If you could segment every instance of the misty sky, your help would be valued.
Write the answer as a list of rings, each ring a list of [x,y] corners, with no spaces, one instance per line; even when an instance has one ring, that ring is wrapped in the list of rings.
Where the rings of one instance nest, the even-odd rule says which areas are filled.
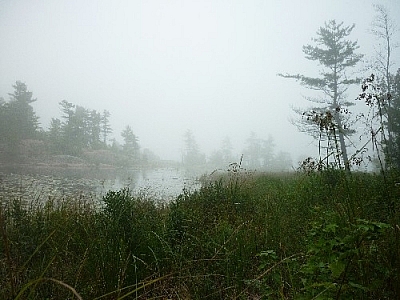
[[[330,19],[342,20],[346,25],[357,24],[350,38],[359,41],[360,52],[372,57],[375,38],[368,33],[374,14],[372,3],[384,4],[394,20],[400,16],[400,1],[324,0],[206,1],[121,1],[67,0],[39,1],[0,0],[0,95],[7,100],[16,79],[25,82],[38,100],[33,105],[43,127],[48,128],[51,117],[61,117],[59,102],[65,100],[98,111],[109,110],[115,137],[120,140],[120,133],[127,124],[131,126],[142,148],[149,148],[164,159],[180,159],[183,147],[183,135],[186,130],[191,130],[200,146],[200,150],[209,154],[212,150],[220,148],[222,139],[228,135],[235,147],[234,152],[239,156],[251,132],[255,132],[259,138],[267,139],[269,135],[273,136],[278,150],[290,152],[295,163],[301,155],[315,154],[311,137],[301,133],[289,122],[293,106],[307,107],[308,103],[303,97],[310,93],[293,81],[277,77],[277,73],[301,73],[315,76],[319,69],[316,63],[305,60],[301,46],[309,44],[320,26]],[[398,50],[393,57],[399,68],[400,56]],[[354,89],[349,98],[354,99],[358,90]],[[399,32],[395,38],[400,41]]]

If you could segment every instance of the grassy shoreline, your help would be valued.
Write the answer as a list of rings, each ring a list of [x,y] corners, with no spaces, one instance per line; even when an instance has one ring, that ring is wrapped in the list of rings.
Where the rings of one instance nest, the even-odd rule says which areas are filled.
[[[184,191],[171,203],[161,203],[139,195],[134,196],[126,189],[108,192],[103,198],[104,209],[99,210],[89,201],[82,199],[65,199],[61,202],[51,201],[26,209],[17,198],[2,199],[0,226],[2,237],[0,245],[0,299],[144,299],[395,299],[400,297],[400,251],[399,247],[400,225],[398,174],[391,174],[386,180],[380,175],[358,173],[348,174],[337,171],[327,171],[310,175],[296,174],[286,176],[231,173],[204,183],[201,189],[192,192]]]

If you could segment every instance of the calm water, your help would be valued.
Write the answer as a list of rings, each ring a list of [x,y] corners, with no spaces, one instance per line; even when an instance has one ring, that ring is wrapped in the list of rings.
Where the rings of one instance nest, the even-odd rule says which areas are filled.
[[[44,202],[50,198],[59,199],[73,197],[99,199],[103,196],[110,190],[117,191],[123,188],[129,188],[133,194],[139,194],[147,196],[160,201],[170,201],[183,192],[183,189],[189,190],[193,190],[201,186],[195,175],[186,172],[185,170],[177,168],[159,168],[161,169],[141,170],[134,170],[119,172],[112,170],[63,170],[62,173],[56,170],[39,172],[35,170],[34,174],[31,169],[17,172],[0,172],[0,201],[5,201],[8,199],[17,197],[22,200],[29,202],[30,201]]]
[[[128,188],[134,192],[148,195],[160,200],[170,200],[182,193],[183,189],[189,190],[193,190],[200,187],[200,183],[194,175],[189,174],[182,169],[170,168],[161,168],[163,169],[146,170],[142,170],[122,175],[124,176],[117,176],[113,179],[109,179],[104,181],[98,190],[102,193],[106,192],[109,190],[119,190],[123,188]]]

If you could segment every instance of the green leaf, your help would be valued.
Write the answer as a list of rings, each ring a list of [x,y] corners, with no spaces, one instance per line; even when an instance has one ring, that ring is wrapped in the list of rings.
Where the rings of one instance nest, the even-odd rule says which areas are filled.
[[[345,264],[343,262],[339,261],[336,261],[329,264],[329,268],[331,271],[333,276],[337,278],[338,277],[344,272],[345,268]]]
[[[368,291],[368,288],[365,287],[359,284],[351,282],[349,282],[349,285],[352,287],[363,290],[364,291]]]
[[[336,224],[333,223],[326,225],[325,229],[322,231],[327,232],[331,232],[335,233],[337,228],[340,227]]]

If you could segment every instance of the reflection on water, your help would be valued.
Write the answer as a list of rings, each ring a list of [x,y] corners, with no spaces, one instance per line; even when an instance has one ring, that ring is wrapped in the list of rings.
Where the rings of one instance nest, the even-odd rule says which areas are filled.
[[[189,190],[193,190],[200,187],[199,183],[193,175],[188,175],[184,170],[176,168],[164,168],[160,169],[119,171],[109,170],[63,170],[60,172],[56,170],[41,172],[25,170],[12,173],[0,173],[0,200],[5,201],[12,198],[17,198],[27,202],[33,201],[42,203],[46,201],[50,198],[56,199],[65,198],[84,198],[101,199],[110,189],[115,191],[125,188],[129,188],[133,194],[138,194],[147,196],[160,201],[170,201],[180,194],[184,189]]]
[[[104,180],[97,191],[104,194],[106,192],[110,190],[119,190],[123,188],[128,188],[135,193],[144,194],[159,200],[169,201],[182,193],[183,189],[189,190],[193,190],[200,187],[200,184],[194,175],[189,175],[183,170],[175,168],[161,168],[163,169],[143,170],[131,172],[123,176],[119,175],[112,179]]]

